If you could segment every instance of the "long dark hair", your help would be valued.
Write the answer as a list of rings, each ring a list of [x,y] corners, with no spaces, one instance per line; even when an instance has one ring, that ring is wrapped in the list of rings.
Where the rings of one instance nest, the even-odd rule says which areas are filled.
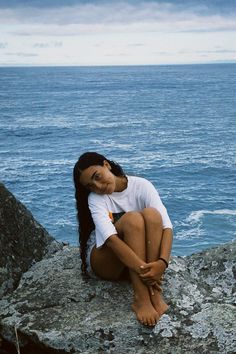
[[[82,263],[82,267],[81,267],[83,274],[87,273],[86,261],[87,247],[87,242],[89,237],[91,233],[95,228],[95,227],[88,205],[88,196],[90,191],[80,183],[80,176],[83,170],[91,166],[99,165],[103,166],[105,160],[110,164],[112,173],[117,176],[125,176],[125,175],[121,166],[113,161],[109,160],[104,156],[95,152],[86,152],[80,156],[74,167],[73,172],[73,176],[75,188],[75,195],[77,211],[77,217],[79,225],[78,230],[79,234],[80,252]]]

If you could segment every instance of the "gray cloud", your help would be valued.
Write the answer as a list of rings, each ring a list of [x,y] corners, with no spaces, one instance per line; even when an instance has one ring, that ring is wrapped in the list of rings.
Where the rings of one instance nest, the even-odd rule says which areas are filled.
[[[0,13],[1,24],[15,21],[22,24],[27,23],[55,24],[62,25],[78,24],[119,23],[121,24],[139,22],[163,21],[174,16],[184,17],[186,21],[191,14],[203,17],[217,15],[231,17],[236,14],[236,0],[207,0],[160,0],[156,1],[142,0],[136,1],[132,0],[114,1],[90,1],[68,0],[63,1],[45,0],[27,0],[10,2],[11,6],[7,5],[10,1],[0,1],[6,4],[2,9]]]
[[[198,9],[200,12],[202,8],[206,9],[210,12],[215,13],[228,13],[233,11],[236,12],[236,4],[235,0],[170,0],[108,0],[56,0],[58,1],[52,0],[1,0],[0,4],[0,8],[23,8],[27,7],[40,8],[53,8],[68,7],[80,5],[97,5],[110,4],[114,5],[121,4],[129,4],[133,6],[138,6],[141,4],[168,4],[176,6],[182,9],[193,8]]]
[[[203,2],[190,2],[193,6],[187,6],[179,5],[179,1],[173,1],[169,3],[162,1],[143,1],[132,2],[134,1],[116,2],[87,2],[84,4],[76,1],[77,5],[53,8],[35,8],[29,7],[7,8],[0,11],[0,24],[17,25],[18,27],[17,32],[15,32],[14,26],[8,27],[8,33],[27,36],[32,33],[36,35],[45,35],[50,34],[64,36],[72,36],[81,33],[94,33],[107,32],[107,28],[116,32],[123,32],[130,31],[136,32],[141,30],[143,32],[152,31],[195,32],[206,32],[219,30],[224,31],[236,30],[236,22],[234,13],[224,14],[216,14],[210,13],[207,5],[208,1]],[[184,4],[188,3],[184,0]]]
[[[46,62],[84,63],[91,62],[91,56],[87,60],[88,53],[95,53],[93,61],[99,63],[110,63],[119,62],[119,58],[124,62],[148,62],[152,60],[150,53],[161,62],[181,61],[183,57],[196,61],[198,57],[205,60],[203,56],[219,58],[224,57],[228,58],[235,57],[235,47],[234,36],[236,29],[236,0],[116,0],[90,0],[86,1],[72,0],[0,0],[0,23],[1,37],[0,48],[6,48],[9,56],[6,61],[25,62],[25,63]],[[83,50],[83,54],[80,60],[78,53]],[[47,51],[50,55],[44,56]],[[61,55],[57,55],[59,50]]]

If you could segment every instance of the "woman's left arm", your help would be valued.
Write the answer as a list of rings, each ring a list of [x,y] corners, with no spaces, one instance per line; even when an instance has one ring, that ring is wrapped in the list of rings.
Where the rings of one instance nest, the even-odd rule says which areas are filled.
[[[156,261],[148,263],[147,265],[142,266],[142,273],[141,278],[142,276],[143,281],[148,282],[159,281],[168,266],[169,261],[171,253],[173,237],[172,224],[167,211],[160,197],[158,192],[151,182],[146,180],[144,183],[145,187],[144,192],[145,203],[147,207],[153,207],[159,211],[161,215],[163,224],[163,231],[161,243],[160,248],[159,257]]]
[[[163,230],[163,234],[162,239],[160,252],[159,259],[156,261],[141,266],[141,272],[140,276],[144,282],[148,284],[148,285],[152,285],[154,281],[155,282],[160,282],[161,278],[167,267],[169,262],[171,252],[173,236],[173,233],[171,228],[167,228]]]
[[[168,264],[169,262],[171,253],[173,237],[173,232],[171,228],[167,228],[163,230],[163,234],[161,244],[161,246],[159,258],[163,258]]]

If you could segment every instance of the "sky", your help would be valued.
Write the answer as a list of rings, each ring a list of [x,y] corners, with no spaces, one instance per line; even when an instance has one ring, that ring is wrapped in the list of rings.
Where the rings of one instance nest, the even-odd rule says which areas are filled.
[[[157,65],[236,62],[236,0],[128,0],[119,1],[111,0],[92,0],[88,1],[78,0],[0,0],[0,66],[71,65]]]

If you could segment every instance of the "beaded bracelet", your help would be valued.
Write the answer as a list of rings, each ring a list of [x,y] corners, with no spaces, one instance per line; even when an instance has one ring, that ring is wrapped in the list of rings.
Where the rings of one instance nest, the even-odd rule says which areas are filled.
[[[160,257],[159,260],[162,260],[165,264],[167,269],[168,267],[168,263],[165,259]]]

